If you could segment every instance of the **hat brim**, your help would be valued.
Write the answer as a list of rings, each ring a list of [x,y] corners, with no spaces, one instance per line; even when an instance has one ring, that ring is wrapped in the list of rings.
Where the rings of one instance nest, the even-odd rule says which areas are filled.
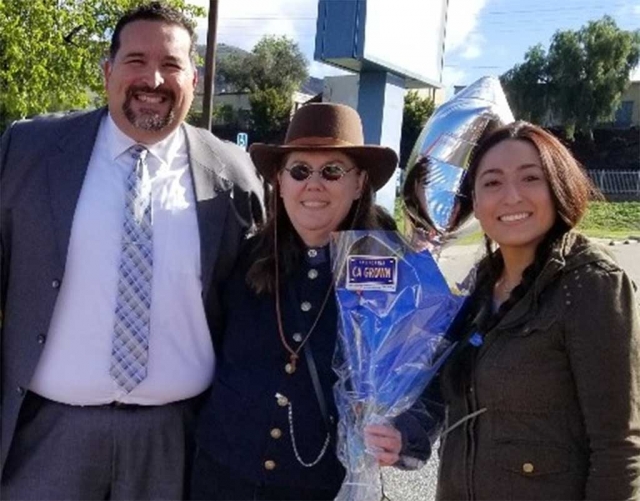
[[[275,176],[281,167],[284,155],[296,151],[339,151],[351,157],[359,168],[367,172],[370,182],[375,192],[383,187],[391,177],[398,164],[398,157],[394,150],[388,147],[372,145],[360,146],[343,146],[329,145],[325,146],[279,145],[273,145],[261,143],[253,143],[248,150],[255,166],[264,179],[271,183],[275,180]]]

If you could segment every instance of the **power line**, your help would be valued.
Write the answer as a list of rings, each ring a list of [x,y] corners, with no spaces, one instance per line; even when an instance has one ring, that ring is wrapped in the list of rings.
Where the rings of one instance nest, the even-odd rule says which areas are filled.
[[[611,9],[617,7],[625,7],[626,3],[606,3],[608,4],[596,7],[557,7],[551,8],[529,9],[494,11],[488,11],[484,13],[484,15],[491,16],[499,16],[519,14],[551,13],[556,14],[560,12],[581,12],[594,11],[602,9]]]
[[[236,16],[231,16],[229,17],[221,17],[219,21],[234,20],[246,21],[250,21],[275,20],[281,20],[285,21],[294,20],[309,20],[316,21],[317,17],[305,16],[258,16],[254,17]]]

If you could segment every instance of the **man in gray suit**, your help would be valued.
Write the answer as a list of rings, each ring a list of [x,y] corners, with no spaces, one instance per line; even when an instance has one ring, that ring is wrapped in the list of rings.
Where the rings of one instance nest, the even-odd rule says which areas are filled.
[[[155,2],[128,12],[117,24],[104,70],[109,109],[16,122],[3,135],[0,153],[1,277],[0,306],[4,316],[1,331],[1,489],[3,499],[176,499],[182,497],[192,414],[197,397],[210,385],[215,361],[212,339],[218,322],[218,286],[231,268],[243,236],[262,216],[262,189],[252,165],[243,151],[183,122],[191,105],[197,77],[193,61],[194,33],[192,25],[177,11]]]

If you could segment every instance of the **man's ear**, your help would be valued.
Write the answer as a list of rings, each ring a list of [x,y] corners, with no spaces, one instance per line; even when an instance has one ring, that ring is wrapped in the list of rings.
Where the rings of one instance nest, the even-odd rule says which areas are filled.
[[[193,76],[192,83],[194,92],[197,87],[198,79],[198,72],[197,68],[194,63],[193,66]]]
[[[112,64],[109,58],[107,58],[104,62],[102,66],[103,71],[104,85],[105,90],[108,90],[108,85],[109,77],[111,73],[112,69]]]

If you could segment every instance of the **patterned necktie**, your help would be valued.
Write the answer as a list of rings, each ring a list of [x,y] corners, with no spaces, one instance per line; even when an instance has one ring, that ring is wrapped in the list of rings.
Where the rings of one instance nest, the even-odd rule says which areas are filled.
[[[140,145],[136,145],[129,149],[135,165],[126,181],[125,210],[119,271],[118,288],[110,373],[118,385],[128,393],[134,389],[147,375],[153,256],[153,245],[151,203],[151,189],[146,159],[148,150]]]

